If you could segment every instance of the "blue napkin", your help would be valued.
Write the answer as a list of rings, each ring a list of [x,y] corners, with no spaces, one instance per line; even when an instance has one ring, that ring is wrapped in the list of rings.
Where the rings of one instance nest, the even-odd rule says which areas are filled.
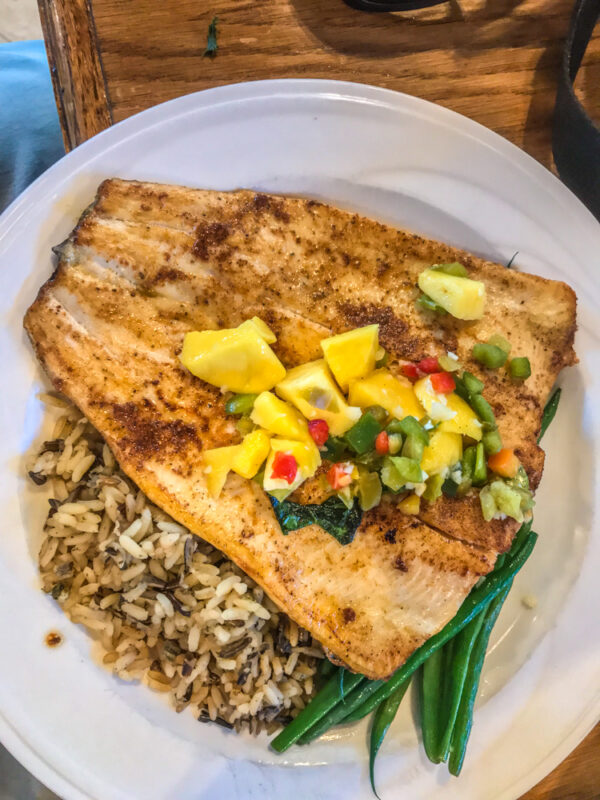
[[[0,44],[0,212],[37,177],[65,153],[43,41],[24,41]]]

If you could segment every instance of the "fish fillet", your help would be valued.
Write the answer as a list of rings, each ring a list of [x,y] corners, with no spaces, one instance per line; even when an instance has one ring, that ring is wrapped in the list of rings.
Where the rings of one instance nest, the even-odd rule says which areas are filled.
[[[502,371],[485,374],[486,396],[493,405],[505,446],[515,447],[534,488],[542,475],[543,453],[536,443],[543,405],[561,367],[574,363],[575,297],[567,285],[506,269],[451,248],[313,201],[241,191],[226,193],[118,180],[106,180],[69,239],[58,248],[58,267],[26,314],[25,325],[38,357],[56,387],[76,403],[105,437],[122,467],[150,499],[191,530],[223,551],[266,590],[274,602],[352,669],[375,679],[389,676],[418,647],[452,618],[476,581],[492,569],[497,553],[508,549],[517,525],[510,519],[484,523],[476,495],[424,505],[419,517],[403,516],[389,499],[365,515],[354,542],[344,548],[316,524],[283,536],[261,487],[231,474],[218,501],[208,495],[200,462],[202,450],[240,441],[219,391],[189,374],[177,360],[186,331],[235,326],[255,314],[264,319],[279,337],[274,349],[288,368],[321,356],[319,341],[328,335],[377,321],[393,372],[400,362],[453,351],[471,372],[481,374],[469,355],[473,344],[499,332],[511,340],[514,354],[529,356],[533,374],[525,384],[513,384]],[[433,318],[414,309],[416,276],[428,265],[457,260],[486,285],[488,300],[483,320],[465,323],[447,316]]]

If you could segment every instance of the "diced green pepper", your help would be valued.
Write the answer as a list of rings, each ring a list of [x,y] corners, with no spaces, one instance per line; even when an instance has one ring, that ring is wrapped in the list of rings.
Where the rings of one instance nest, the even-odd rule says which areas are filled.
[[[254,430],[255,426],[249,417],[244,415],[236,421],[235,426],[242,437],[246,435]]]
[[[257,394],[234,394],[226,403],[225,408],[226,414],[240,414],[249,415],[252,410]]]
[[[523,491],[530,492],[530,488],[528,476],[523,466],[521,464],[518,470],[516,476],[508,481],[509,485],[510,485]]]
[[[362,510],[366,511],[378,505],[381,499],[382,488],[379,476],[376,472],[363,472],[360,476],[358,483],[358,491],[359,503]]]
[[[344,438],[348,445],[358,454],[363,454],[374,448],[376,438],[383,428],[371,412],[367,411],[361,417],[345,434]]]
[[[447,274],[459,277],[468,277],[469,274],[466,268],[461,264],[457,262],[450,263],[432,266],[431,269],[437,271]]]
[[[343,460],[348,451],[347,443],[342,438],[330,435],[326,442],[324,450],[321,451],[322,458],[333,462],[337,462]]]
[[[454,377],[455,385],[455,393],[460,397],[467,402],[470,402],[469,396],[469,392],[466,386],[462,377],[456,375],[452,377]]]
[[[427,432],[414,416],[408,416],[400,420],[392,420],[386,429],[390,433],[401,433],[406,436],[412,436],[418,438],[425,445],[429,444],[429,436]]]
[[[498,452],[502,449],[502,441],[499,433],[497,429],[495,429],[483,433],[482,439],[485,451],[488,456]]]
[[[469,394],[480,394],[484,387],[484,383],[471,373],[467,371],[464,371],[462,377],[463,382],[465,387]]]
[[[470,395],[469,402],[471,407],[483,422],[487,423],[492,426],[495,426],[496,422],[494,413],[490,405],[484,397],[480,394]]]
[[[474,485],[481,485],[485,483],[487,479],[487,470],[484,447],[483,442],[479,442],[476,447],[476,452],[475,465],[474,465],[472,481]]]
[[[507,359],[507,353],[503,350],[495,345],[487,343],[478,343],[473,346],[472,351],[473,358],[487,368],[492,369],[496,369],[503,366]]]
[[[414,302],[419,309],[441,314],[449,313],[439,305],[432,299],[425,294],[421,294],[419,298]]]
[[[462,461],[461,463],[463,476],[471,481],[474,473],[476,458],[476,446],[469,446],[464,451]]]
[[[509,371],[512,378],[524,380],[531,376],[531,367],[529,359],[526,357],[515,357],[509,363]]]
[[[444,354],[438,357],[438,362],[442,370],[449,372],[454,372],[458,371],[461,367],[460,362],[456,359],[451,358],[449,355]]]
[[[444,478],[440,473],[427,478],[425,491],[422,496],[427,501],[431,503],[435,502],[442,494],[442,485],[444,482]]]
[[[404,485],[405,481],[402,479],[394,465],[389,458],[386,458],[381,469],[381,479],[382,483],[394,492],[398,492]]]
[[[488,522],[492,520],[498,509],[497,508],[489,486],[485,486],[480,490],[479,497],[483,516],[485,521]]]
[[[448,497],[452,498],[456,497],[458,490],[458,484],[450,478],[446,478],[443,483],[441,488],[444,495]]]
[[[388,413],[383,407],[376,405],[369,407],[365,409],[365,413],[370,413],[376,420],[379,424],[383,426],[388,418]]]
[[[519,491],[509,486],[501,480],[495,480],[490,484],[489,488],[497,508],[502,513],[503,513],[519,522],[523,522],[523,514],[521,508],[521,495]]]
[[[397,433],[392,433],[388,435],[389,454],[394,455],[398,454],[401,450],[403,445],[403,440],[401,434]]]
[[[376,361],[376,368],[379,368],[384,366],[388,363],[389,359],[389,353],[386,351],[384,351],[383,355],[379,358]]]
[[[488,344],[493,345],[499,348],[504,351],[507,355],[510,354],[511,348],[512,347],[510,343],[506,338],[499,334],[494,334],[488,338]]]
[[[423,479],[420,463],[417,461],[404,456],[391,456],[389,458],[404,483],[420,483]]]
[[[383,459],[383,455],[378,454],[374,449],[363,454],[355,456],[354,459],[357,463],[363,465],[372,471],[380,469]]]
[[[422,438],[413,434],[409,434],[406,438],[402,450],[402,456],[420,463],[422,459],[425,446]]]

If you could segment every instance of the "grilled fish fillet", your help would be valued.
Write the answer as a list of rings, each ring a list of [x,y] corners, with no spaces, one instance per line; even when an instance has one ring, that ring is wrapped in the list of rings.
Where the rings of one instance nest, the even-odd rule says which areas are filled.
[[[509,270],[454,249],[309,200],[242,192],[223,193],[108,179],[68,240],[58,248],[58,267],[26,314],[25,325],[38,357],[56,387],[77,404],[104,436],[122,467],[153,502],[229,556],[268,592],[274,602],[352,669],[372,678],[386,678],[418,647],[451,619],[476,581],[492,569],[497,554],[508,549],[517,525],[511,520],[483,521],[477,496],[423,505],[419,518],[403,516],[388,499],[365,515],[354,541],[344,548],[316,524],[283,536],[261,487],[231,474],[218,501],[208,495],[200,463],[202,450],[240,441],[218,390],[190,375],[177,361],[184,335],[189,330],[235,326],[253,315],[261,316],[279,337],[274,349],[288,368],[321,355],[319,340],[331,334],[378,321],[393,372],[400,362],[453,351],[472,373],[481,374],[470,358],[472,344],[498,332],[510,338],[514,353],[530,357],[533,375],[525,384],[513,384],[502,370],[485,374],[486,396],[493,405],[505,446],[515,447],[535,488],[542,473],[543,453],[536,443],[543,405],[561,367],[574,363],[575,295],[565,284]],[[433,263],[459,261],[487,286],[488,301],[484,319],[468,323],[415,310],[417,274]]]

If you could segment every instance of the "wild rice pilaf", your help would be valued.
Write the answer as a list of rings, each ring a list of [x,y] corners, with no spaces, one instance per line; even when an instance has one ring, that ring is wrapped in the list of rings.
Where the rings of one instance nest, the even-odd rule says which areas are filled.
[[[53,395],[45,395],[44,400],[65,410],[56,422],[51,440],[44,443],[30,466],[29,477],[38,485],[49,483],[53,489],[38,562],[45,592],[52,594],[73,622],[83,624],[101,644],[104,664],[124,680],[139,680],[155,690],[168,694],[177,712],[187,707],[202,721],[212,720],[228,727],[272,730],[299,712],[312,696],[317,663],[324,656],[320,645],[275,607],[263,590],[218,550],[196,537],[151,503],[119,469],[102,437],[74,406]]]

